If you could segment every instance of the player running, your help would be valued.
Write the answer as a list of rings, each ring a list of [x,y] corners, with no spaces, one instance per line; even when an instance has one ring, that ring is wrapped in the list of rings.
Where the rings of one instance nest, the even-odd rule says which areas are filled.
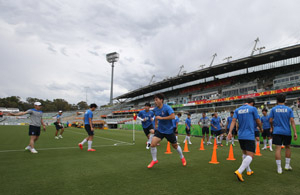
[[[277,99],[277,103],[278,105],[272,108],[269,115],[270,119],[271,128],[273,129],[273,142],[276,146],[275,151],[276,149],[275,156],[277,166],[277,170],[278,174],[282,174],[281,159],[281,145],[283,144],[285,147],[285,155],[286,159],[285,166],[285,170],[292,170],[292,167],[290,166],[291,156],[291,151],[290,146],[292,137],[291,134],[291,129],[290,125],[291,123],[293,129],[294,135],[294,140],[297,140],[297,133],[295,125],[293,112],[292,109],[284,105],[286,97],[284,94],[278,94],[276,98]]]
[[[181,113],[179,113],[174,117],[176,118],[172,120],[173,126],[173,130],[175,134],[176,138],[177,144],[179,144],[178,141],[178,125],[181,115],[182,117]]]
[[[237,119],[239,123],[239,129],[238,138],[243,154],[243,160],[241,165],[238,170],[237,169],[234,173],[237,177],[239,181],[243,182],[244,180],[242,174],[245,169],[247,169],[247,175],[252,175],[254,172],[251,170],[250,165],[254,156],[255,150],[255,132],[254,125],[253,121],[255,120],[261,131],[262,129],[261,122],[257,110],[254,106],[255,103],[253,98],[249,98],[244,105],[240,107],[235,110],[229,132],[228,137],[229,141],[232,137],[232,132],[236,124]]]
[[[85,129],[88,135],[88,137],[87,137],[80,143],[78,145],[82,151],[84,143],[88,142],[88,150],[86,151],[97,151],[94,149],[92,149],[92,145],[94,134],[94,128],[92,122],[93,116],[93,112],[98,106],[95,104],[91,104],[89,109],[85,112],[84,117],[84,119]]]
[[[230,115],[227,119],[226,125],[225,126],[225,130],[227,134],[228,135],[231,123],[233,118],[234,112],[235,111],[232,111],[231,110]],[[238,135],[237,134],[238,124],[237,122],[232,132],[232,136],[231,141],[232,145],[235,146],[234,141],[234,136]],[[226,138],[226,146],[228,146],[229,141],[227,136]]]
[[[210,144],[212,144],[211,141],[209,134],[209,125],[210,121],[208,117],[207,118],[206,113],[203,112],[202,114],[202,118],[200,118],[199,122],[198,120],[198,124],[202,129],[202,135],[204,145],[205,143],[205,135],[206,137],[207,145]]]
[[[183,142],[184,144],[187,140],[188,142],[188,144],[192,144],[190,140],[191,134],[191,128],[193,128],[192,124],[191,123],[191,114],[188,114],[186,119],[185,122],[186,129],[185,127],[186,133],[187,134],[184,141]]]
[[[272,146],[272,132],[273,130],[271,128],[269,115],[267,115],[268,110],[264,108],[262,111],[263,115],[261,118],[262,125],[263,129],[263,133],[262,134],[264,146],[262,149],[262,150],[266,150],[267,148],[267,139],[265,138],[268,138],[269,146],[270,151],[273,151]]]
[[[145,110],[140,111],[137,117],[138,119],[142,121],[142,126],[145,134],[148,139],[146,149],[149,149],[151,144],[152,139],[154,135],[154,128],[152,124],[153,119],[154,115],[153,111],[150,111],[151,105],[150,103],[146,103],[144,109]]]
[[[41,111],[42,105],[40,102],[35,102],[34,105],[34,109],[30,109],[25,112],[13,113],[8,113],[9,116],[19,116],[23,115],[28,114],[30,115],[30,119],[31,121],[29,127],[29,132],[30,140],[29,145],[24,149],[32,152],[30,153],[38,153],[38,152],[34,147],[35,142],[37,141],[40,135],[40,128],[42,125],[45,132],[46,130],[46,128],[42,118],[43,112]]]
[[[54,123],[56,128],[55,139],[63,138],[62,135],[64,131],[64,128],[62,122],[62,113],[64,113],[60,110],[58,113],[58,115],[56,117],[56,122]],[[61,128],[61,131],[59,136],[58,133]]]
[[[154,95],[154,99],[156,107],[155,107],[153,111],[155,115],[155,133],[151,143],[151,150],[152,160],[150,164],[149,163],[148,168],[152,168],[157,162],[158,164],[157,155],[157,149],[156,147],[159,142],[164,138],[165,138],[172,144],[173,148],[177,150],[181,159],[183,166],[186,166],[186,160],[182,152],[181,148],[177,143],[175,135],[173,131],[173,126],[172,121],[175,117],[175,115],[173,109],[168,105],[163,103],[165,98],[163,94],[159,93],[161,94],[158,94]]]
[[[223,146],[222,143],[223,136],[221,128],[222,124],[221,122],[221,118],[217,116],[219,115],[217,114],[219,113],[215,112],[212,119],[211,118],[211,123],[212,129],[214,129],[213,133],[217,140],[217,144],[221,146]]]

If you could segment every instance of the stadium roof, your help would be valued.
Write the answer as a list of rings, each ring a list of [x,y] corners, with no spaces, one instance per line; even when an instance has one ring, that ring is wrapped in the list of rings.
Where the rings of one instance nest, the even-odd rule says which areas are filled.
[[[224,63],[210,67],[188,73],[178,76],[174,77],[149,85],[143,87],[129,92],[125,94],[119,96],[113,99],[121,99],[137,97],[137,96],[153,92],[159,90],[185,83],[197,80],[214,76],[239,70],[256,66],[273,62],[300,56],[300,44],[295,45],[270,51],[263,53],[251,56]]]

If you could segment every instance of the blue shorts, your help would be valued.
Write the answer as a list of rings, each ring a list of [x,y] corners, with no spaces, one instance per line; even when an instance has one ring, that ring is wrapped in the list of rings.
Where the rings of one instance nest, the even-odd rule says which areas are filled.
[[[85,129],[89,136],[93,136],[94,135],[94,131],[92,131],[90,126],[91,125],[87,124],[85,125]]]

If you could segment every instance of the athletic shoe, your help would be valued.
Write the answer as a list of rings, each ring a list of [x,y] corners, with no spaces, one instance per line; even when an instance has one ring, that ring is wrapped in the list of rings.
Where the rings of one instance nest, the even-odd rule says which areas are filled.
[[[59,139],[59,137],[57,136],[55,136],[55,139]]]
[[[184,140],[183,142],[184,144],[186,140]]]
[[[254,174],[254,171],[250,171],[248,172],[247,170],[247,175],[250,176]]]
[[[293,168],[289,165],[287,166],[286,164],[285,169],[287,171],[291,171],[292,169]]]
[[[158,160],[154,161],[152,160],[150,164],[146,167],[151,168],[157,163],[158,163]]]
[[[222,146],[224,145],[220,144],[221,147],[224,147]]]
[[[189,142],[190,145],[193,143]]]
[[[177,140],[177,144],[180,145],[180,144]]]
[[[228,146],[228,143],[226,143],[226,146]]]
[[[81,150],[83,150],[83,146],[80,142],[78,145]]]
[[[93,151],[97,151],[94,149],[89,149],[87,150],[88,152]]]
[[[244,180],[242,174],[238,172],[240,171],[236,170],[234,173],[237,177],[239,181],[244,182]]]
[[[213,142],[209,142],[207,143],[211,145],[212,143]]]
[[[281,148],[284,149],[286,147],[282,145]]]
[[[183,165],[184,166],[188,165],[187,164],[185,157],[184,156],[181,160]]]
[[[232,145],[233,146],[235,146],[234,142]]]
[[[27,150],[31,150],[31,146],[26,146],[28,147],[25,147],[26,152]]]
[[[31,150],[31,153],[38,153],[38,151],[36,151],[33,147]]]
[[[263,147],[262,150],[266,150],[267,148],[268,147]]]
[[[146,149],[150,149],[150,145],[152,144],[148,143],[147,144]]]
[[[277,168],[277,173],[280,174],[282,174],[282,168],[280,167]]]
[[[269,151],[273,151],[272,147],[268,148],[271,150]]]
[[[62,135],[60,135],[57,137],[62,139],[63,138]]]

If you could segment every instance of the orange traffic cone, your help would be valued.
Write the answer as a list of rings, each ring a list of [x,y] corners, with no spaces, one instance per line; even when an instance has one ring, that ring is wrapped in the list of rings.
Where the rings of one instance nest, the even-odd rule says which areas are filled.
[[[236,160],[234,157],[233,149],[232,144],[230,146],[229,155],[227,159],[228,160]]]
[[[219,164],[219,162],[217,160],[217,153],[216,149],[218,148],[214,147],[213,150],[211,161],[208,163],[215,164]]]
[[[170,142],[168,142],[167,147],[165,154],[172,154],[170,146]]]
[[[255,155],[258,156],[262,156],[262,154],[260,152],[259,142],[257,142],[256,151]]]
[[[217,140],[215,137],[214,142],[214,148],[218,149]]]
[[[201,144],[199,150],[205,150],[204,147],[203,139],[201,139]]]
[[[190,152],[188,148],[188,144],[186,139],[184,148],[183,152]]]

